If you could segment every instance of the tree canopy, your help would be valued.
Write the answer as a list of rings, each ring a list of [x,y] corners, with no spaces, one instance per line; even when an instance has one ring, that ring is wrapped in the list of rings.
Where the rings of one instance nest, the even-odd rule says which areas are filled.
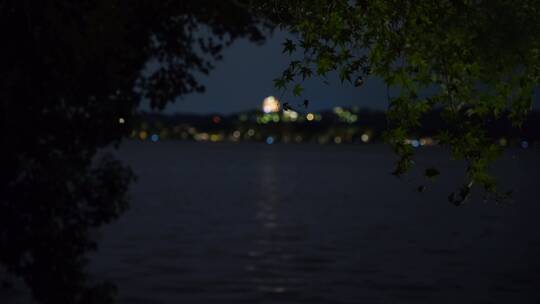
[[[404,141],[421,125],[423,116],[434,110],[440,110],[440,117],[447,125],[436,135],[439,143],[450,148],[453,158],[465,160],[467,164],[466,179],[460,190],[450,195],[449,200],[458,205],[466,199],[473,185],[477,184],[486,190],[486,195],[498,201],[507,195],[497,190],[495,179],[488,172],[489,164],[501,154],[503,148],[486,131],[488,125],[499,119],[510,119],[515,127],[519,127],[531,109],[533,93],[540,79],[540,2],[532,0],[517,1],[503,0],[442,0],[424,1],[402,0],[327,0],[307,1],[305,0],[252,2],[259,12],[267,16],[283,28],[296,34],[296,39],[287,39],[283,44],[283,52],[292,56],[290,64],[275,82],[277,88],[291,87],[294,94],[302,94],[302,81],[313,76],[325,77],[330,72],[337,73],[342,82],[349,82],[360,87],[370,76],[381,77],[391,90],[400,92],[389,96],[387,139],[399,156],[394,175],[402,175],[413,165],[414,149]]]

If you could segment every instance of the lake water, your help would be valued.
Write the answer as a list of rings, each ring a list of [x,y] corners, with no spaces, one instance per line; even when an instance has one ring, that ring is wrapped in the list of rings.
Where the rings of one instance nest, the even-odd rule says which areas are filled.
[[[498,163],[496,172],[506,186],[517,191],[514,203],[504,205],[483,202],[478,195],[462,207],[456,207],[448,203],[446,196],[463,182],[463,164],[448,159],[448,155],[437,148],[424,148],[416,161],[421,168],[434,165],[441,169],[443,175],[435,182],[430,182],[424,194],[414,191],[421,181],[417,173],[400,180],[390,175],[395,157],[384,145],[327,146],[304,144],[209,144],[172,142],[152,143],[131,143],[123,144],[118,153],[119,157],[131,166],[140,178],[131,190],[132,205],[125,215],[102,231],[99,252],[92,256],[91,270],[95,279],[110,279],[118,285],[120,303],[481,303],[540,303],[540,205],[538,201],[540,157],[538,149],[512,150]]]

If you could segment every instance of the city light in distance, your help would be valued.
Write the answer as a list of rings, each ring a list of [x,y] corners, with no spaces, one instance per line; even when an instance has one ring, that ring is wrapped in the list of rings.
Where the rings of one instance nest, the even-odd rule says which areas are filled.
[[[363,143],[367,143],[368,142],[370,138],[368,134],[365,133],[361,135],[361,140]]]
[[[280,111],[280,104],[278,100],[273,96],[267,96],[263,101],[262,109],[264,113],[275,113]]]
[[[283,112],[283,114],[285,118],[290,120],[294,122],[295,121],[298,119],[298,113],[296,111],[292,110],[287,110]]]
[[[263,109],[271,113],[263,113],[262,109],[228,115],[214,114],[210,115],[179,117],[170,117],[166,115],[142,114],[142,119],[138,118],[128,122],[129,117],[114,116],[111,122],[124,125],[117,127],[133,139],[149,142],[158,142],[174,140],[183,140],[199,142],[256,142],[274,144],[307,143],[353,145],[383,144],[382,132],[384,125],[382,113],[350,107],[338,107],[320,112],[310,109],[305,111],[299,106],[298,112],[287,106],[281,106],[276,98],[269,96],[263,103]],[[517,138],[501,134],[493,139],[494,144],[506,147],[519,147],[521,151],[540,148],[538,141],[535,137],[525,137]],[[417,149],[421,149],[440,145],[439,141],[429,133],[419,133],[402,139],[404,145]],[[126,128],[129,122],[130,129]]]
[[[147,136],[148,138],[148,133],[145,131],[143,130],[139,132],[139,137],[142,141],[146,140]]]

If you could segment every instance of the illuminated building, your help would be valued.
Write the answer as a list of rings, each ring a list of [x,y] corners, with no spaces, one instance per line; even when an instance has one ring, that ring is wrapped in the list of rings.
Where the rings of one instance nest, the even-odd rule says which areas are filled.
[[[264,113],[274,113],[279,112],[280,108],[280,104],[278,100],[274,97],[272,96],[268,96],[270,97],[267,97],[263,100],[262,109]]]

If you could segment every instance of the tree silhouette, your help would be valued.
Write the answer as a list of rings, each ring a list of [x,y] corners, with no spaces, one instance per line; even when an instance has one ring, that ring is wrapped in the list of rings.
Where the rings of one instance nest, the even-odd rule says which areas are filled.
[[[192,92],[200,92],[205,89],[195,78],[196,73],[209,73],[223,48],[239,37],[246,37],[255,42],[262,42],[261,22],[235,1],[137,1],[115,0],[75,1],[30,1],[8,0],[0,2],[0,19],[4,43],[0,49],[1,73],[0,96],[2,107],[2,196],[0,200],[0,262],[9,272],[21,276],[30,288],[35,299],[43,303],[107,303],[113,300],[114,286],[108,283],[90,284],[85,274],[86,252],[96,249],[96,242],[88,236],[90,231],[118,217],[128,206],[127,189],[135,175],[111,155],[96,156],[99,149],[119,142],[130,130],[131,118],[141,98],[147,98],[153,107],[161,108],[176,98]]]

